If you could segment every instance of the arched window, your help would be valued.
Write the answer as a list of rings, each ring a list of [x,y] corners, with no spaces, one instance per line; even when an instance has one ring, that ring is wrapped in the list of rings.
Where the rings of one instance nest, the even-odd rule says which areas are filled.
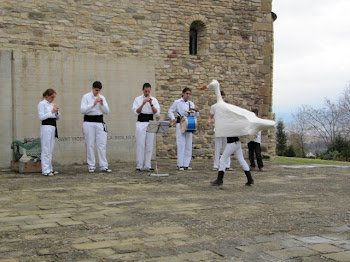
[[[203,22],[199,20],[195,20],[197,21],[193,21],[190,27],[189,34],[189,54],[192,55],[200,55],[205,53],[205,51],[203,45],[205,41],[205,26]]]
[[[197,30],[196,30],[192,28],[190,30],[190,42],[189,51],[190,55],[197,55]]]

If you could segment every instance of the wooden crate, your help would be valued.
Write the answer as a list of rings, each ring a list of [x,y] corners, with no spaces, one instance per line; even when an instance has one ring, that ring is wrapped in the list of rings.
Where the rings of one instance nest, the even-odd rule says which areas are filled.
[[[41,161],[35,162],[17,162],[11,161],[11,170],[18,173],[40,173],[42,172],[41,167]]]

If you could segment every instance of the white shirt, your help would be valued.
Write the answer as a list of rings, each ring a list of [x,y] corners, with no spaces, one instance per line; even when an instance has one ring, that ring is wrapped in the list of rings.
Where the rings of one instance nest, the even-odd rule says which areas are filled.
[[[140,115],[135,111],[143,104],[143,101],[146,97],[143,95],[136,97],[133,103],[133,105],[132,109],[135,116],[136,116]],[[151,106],[150,103],[147,102],[143,107],[141,111],[142,114],[153,114],[153,111]],[[160,107],[158,101],[155,97],[149,96],[151,97],[153,106],[157,109],[157,113],[153,115],[157,117],[160,115]]]
[[[108,114],[109,112],[109,107],[107,101],[103,95],[99,94],[100,98],[104,99],[103,100],[103,104],[101,106],[101,103],[97,103],[94,107],[94,102],[97,97],[95,96],[94,95],[92,91],[83,96],[81,101],[81,105],[80,110],[82,114],[87,115],[99,115]]]
[[[215,104],[211,106],[210,111],[210,115],[215,115],[215,111],[216,107],[217,104]]]
[[[250,140],[257,143],[261,143],[261,131],[259,131],[255,139],[254,140]]]
[[[195,106],[195,104],[191,101],[184,101],[183,97],[179,99],[174,101],[174,102],[170,108],[168,114],[172,121],[174,119],[178,116],[178,113],[181,116],[187,116],[189,115],[186,111],[190,110],[190,108],[194,108]],[[199,112],[193,111],[192,112],[190,115],[197,117],[199,116]],[[178,112],[177,113],[175,117],[174,112]]]
[[[214,116],[215,115],[216,105],[218,104],[215,104],[211,106],[210,111],[210,115]],[[215,133],[215,129],[214,127],[214,131]]]
[[[54,104],[49,102],[45,99],[43,99],[38,105],[37,107],[38,111],[39,120],[43,121],[49,118],[55,118],[58,120],[60,116],[60,113],[58,112],[52,113],[52,111]]]

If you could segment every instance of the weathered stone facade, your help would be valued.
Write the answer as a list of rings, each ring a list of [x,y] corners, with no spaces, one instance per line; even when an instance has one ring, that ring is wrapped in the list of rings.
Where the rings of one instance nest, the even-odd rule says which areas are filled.
[[[212,155],[212,128],[206,127],[210,106],[216,102],[214,92],[201,92],[196,88],[209,83],[213,78],[218,79],[227,96],[229,102],[247,109],[258,108],[263,118],[273,119],[272,105],[273,24],[271,13],[272,0],[172,0],[102,0],[98,1],[84,0],[27,0],[7,1],[0,1],[0,50],[9,50],[38,53],[42,52],[87,55],[95,55],[111,58],[151,58],[154,64],[155,94],[161,104],[162,110],[161,119],[167,119],[167,111],[174,100],[179,98],[184,87],[192,87],[192,99],[200,108],[199,130],[194,136],[194,156],[204,158]],[[169,134],[157,136],[157,156],[162,157],[176,157],[175,133],[172,129]],[[193,23],[199,24],[198,33],[198,55],[189,55],[189,31]],[[263,150],[266,155],[274,155],[274,131],[263,133]]]

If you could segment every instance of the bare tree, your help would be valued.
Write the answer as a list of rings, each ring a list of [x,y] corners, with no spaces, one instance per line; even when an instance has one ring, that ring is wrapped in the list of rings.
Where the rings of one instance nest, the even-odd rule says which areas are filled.
[[[302,156],[305,156],[306,152],[306,144],[311,141],[315,144],[319,144],[322,140],[328,150],[332,148],[337,144],[337,141],[346,141],[350,133],[350,83],[338,100],[338,103],[332,103],[329,99],[325,99],[322,108],[314,108],[309,105],[303,105],[297,109],[297,112],[293,116],[293,120],[289,128],[289,143],[295,147],[297,153]]]
[[[343,127],[344,134],[343,135],[345,138],[348,137],[348,136],[350,132],[350,98],[350,83],[349,85],[343,92],[342,96],[340,97],[338,105],[339,105],[339,111],[340,109],[343,113],[341,120]]]
[[[329,99],[325,99],[323,108],[317,109],[307,105],[303,105],[299,110],[300,116],[307,130],[313,130],[317,133],[327,146],[327,148],[330,147],[337,136],[342,133],[343,129],[343,114],[339,107],[333,103]]]
[[[310,126],[307,122],[304,112],[302,109],[298,108],[296,112],[292,114],[293,120],[289,127],[289,141],[294,147],[298,156],[301,157],[305,157],[307,152],[306,144],[309,140]]]

